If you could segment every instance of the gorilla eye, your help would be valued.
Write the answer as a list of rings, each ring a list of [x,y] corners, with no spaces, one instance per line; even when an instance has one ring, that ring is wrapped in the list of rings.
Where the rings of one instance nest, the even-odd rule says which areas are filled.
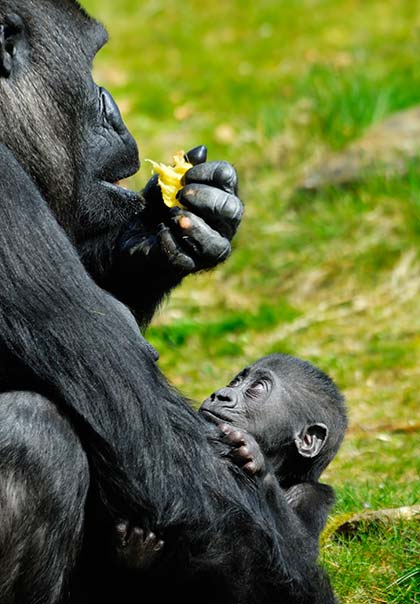
[[[247,392],[250,396],[256,396],[268,390],[268,384],[266,380],[259,379],[254,382],[248,387]]]

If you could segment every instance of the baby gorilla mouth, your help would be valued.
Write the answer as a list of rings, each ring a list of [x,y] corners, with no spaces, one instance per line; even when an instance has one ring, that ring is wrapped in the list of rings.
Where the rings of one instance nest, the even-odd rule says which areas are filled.
[[[220,415],[212,412],[205,408],[201,407],[198,412],[208,421],[217,425],[218,425],[225,422],[230,423],[231,420]]]

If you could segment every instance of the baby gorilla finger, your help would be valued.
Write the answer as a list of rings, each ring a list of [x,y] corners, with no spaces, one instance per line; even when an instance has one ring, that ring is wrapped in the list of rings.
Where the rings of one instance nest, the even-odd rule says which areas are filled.
[[[252,461],[252,456],[250,451],[246,445],[245,443],[244,445],[243,445],[232,450],[231,455],[231,456],[235,461],[238,465],[242,465],[246,463],[247,462]]]
[[[224,430],[222,427],[222,431],[227,435],[223,439],[229,444],[238,447],[245,445],[245,435],[243,431],[233,428],[230,430]]]
[[[192,183],[184,187],[179,194],[179,200],[184,207],[198,215],[223,235],[231,239],[235,234],[243,216],[243,205],[241,201],[237,196],[216,187],[200,183]]]
[[[233,462],[240,467],[247,473],[252,476],[264,470],[265,466],[265,461],[261,449],[253,436],[245,431],[237,429],[226,423],[222,423],[219,427],[224,436],[222,440],[233,447],[229,455]]]
[[[221,189],[228,193],[237,195],[238,180],[236,171],[232,165],[225,161],[213,161],[197,165],[190,169],[185,175],[185,184],[198,183]]]
[[[254,459],[244,464],[242,468],[248,475],[253,476],[258,473],[259,469],[260,469],[257,465]]]
[[[264,467],[264,458],[250,446],[246,442],[244,445],[238,448],[231,451],[230,456],[236,465],[242,468],[248,475],[253,476],[262,471]]]

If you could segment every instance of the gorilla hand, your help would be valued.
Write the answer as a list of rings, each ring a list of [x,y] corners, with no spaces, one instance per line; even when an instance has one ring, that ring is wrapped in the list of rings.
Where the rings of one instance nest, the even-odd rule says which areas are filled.
[[[227,423],[223,423],[218,426],[224,435],[223,441],[232,447],[229,456],[235,464],[242,468],[248,475],[252,476],[263,473],[265,469],[265,459],[260,447],[253,436],[249,433],[245,431],[237,429],[233,426]]]
[[[237,173],[231,165],[223,161],[206,162],[207,150],[203,145],[188,151],[186,158],[193,166],[185,175],[185,187],[179,191],[178,197],[184,208],[176,207],[169,209],[163,203],[156,176],[152,177],[143,192],[145,203],[144,210],[121,237],[121,245],[125,254],[129,254],[138,265],[140,274],[143,266],[146,262],[149,269],[161,273],[167,273],[177,280],[190,273],[212,268],[227,258],[231,251],[231,241],[240,223],[243,212],[243,204],[237,196]]]
[[[164,541],[160,540],[153,532],[146,532],[139,527],[132,525],[126,521],[121,521],[116,525],[114,538],[113,551],[117,564],[122,567],[134,570],[145,570],[151,566],[160,555],[164,545]]]

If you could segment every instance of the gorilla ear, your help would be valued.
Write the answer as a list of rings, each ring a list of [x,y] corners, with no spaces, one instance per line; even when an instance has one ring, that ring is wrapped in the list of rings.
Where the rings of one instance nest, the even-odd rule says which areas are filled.
[[[313,458],[317,456],[323,447],[328,436],[328,429],[326,425],[322,423],[316,423],[305,427],[295,439],[295,444],[300,455],[307,458]]]
[[[21,39],[24,27],[21,18],[16,15],[10,15],[5,17],[2,23],[0,23],[0,76],[7,78],[10,76],[13,67],[14,59],[19,41]]]

